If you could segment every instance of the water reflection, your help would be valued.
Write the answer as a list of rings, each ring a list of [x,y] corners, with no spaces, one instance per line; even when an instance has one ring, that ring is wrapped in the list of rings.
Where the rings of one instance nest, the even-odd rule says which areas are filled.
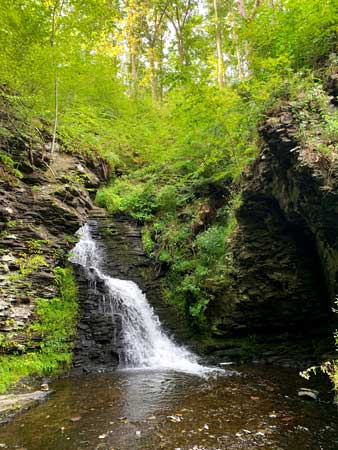
[[[151,415],[159,412],[170,405],[170,403],[180,398],[188,380],[190,384],[198,385],[201,381],[200,377],[188,375],[172,371],[162,371],[136,369],[120,371],[120,376],[123,381],[125,392],[125,400],[122,414],[136,421],[140,421],[145,419]]]

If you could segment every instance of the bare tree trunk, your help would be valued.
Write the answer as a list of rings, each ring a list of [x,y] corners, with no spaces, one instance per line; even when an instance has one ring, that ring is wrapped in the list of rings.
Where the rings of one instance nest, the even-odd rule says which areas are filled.
[[[238,2],[239,12],[242,17],[245,18],[247,17],[245,4],[245,0],[238,0]]]
[[[163,55],[164,43],[164,39],[163,32],[160,37],[160,49],[159,62],[158,60],[159,66],[159,96],[161,103],[163,100],[163,84],[164,86],[163,79],[163,60],[164,56]]]
[[[149,56],[150,62],[150,68],[151,86],[152,98],[154,102],[157,102],[158,98],[157,83],[157,77],[155,59],[155,49],[151,47]]]
[[[137,92],[138,81],[137,64],[137,54],[136,43],[132,42],[130,46],[130,61],[131,81],[131,91],[134,96]]]
[[[238,79],[241,80],[243,79],[243,72],[242,67],[241,54],[238,42],[237,41],[236,51],[237,61]]]
[[[180,32],[177,36],[178,52],[179,57],[180,65],[183,66],[186,64],[185,58],[184,39]]]
[[[213,0],[215,18],[216,38],[217,60],[217,76],[219,88],[223,89],[224,85],[224,64],[222,44],[222,37],[219,20],[219,5],[218,0]]]
[[[59,0],[57,1],[54,6],[52,14],[52,26],[51,39],[50,41],[52,50],[52,54],[54,70],[54,102],[55,106],[54,111],[54,122],[52,142],[51,153],[53,153],[55,149],[57,129],[58,125],[59,100],[58,91],[58,85],[59,83],[57,71],[57,63],[55,57],[55,52],[56,26],[56,22],[58,15],[61,15],[64,3],[64,0],[62,0],[59,4]],[[58,5],[60,9],[58,14]]]
[[[54,115],[54,122],[53,133],[52,142],[51,153],[53,153],[55,149],[56,139],[57,130],[58,124],[58,110],[59,106],[58,101],[58,76],[56,72],[54,80],[54,100],[55,104]]]

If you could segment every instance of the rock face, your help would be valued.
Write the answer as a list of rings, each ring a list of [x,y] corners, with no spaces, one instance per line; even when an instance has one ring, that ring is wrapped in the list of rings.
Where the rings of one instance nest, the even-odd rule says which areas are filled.
[[[74,244],[74,233],[87,219],[88,212],[93,208],[90,192],[98,187],[106,172],[106,165],[99,159],[95,162],[90,158],[62,153],[59,148],[51,155],[51,137],[46,133],[37,136],[32,132],[21,135],[17,132],[25,125],[8,112],[7,105],[3,105],[0,114],[1,127],[4,131],[0,140],[0,333],[1,337],[0,352],[5,353],[33,348],[39,345],[40,337],[26,331],[35,317],[35,303],[38,298],[53,298],[58,293],[53,272],[54,268],[65,263],[68,252]]]
[[[285,333],[289,336],[310,336],[330,333],[332,325],[332,309],[338,290],[338,167],[334,160],[330,160],[321,153],[302,147],[298,141],[291,108],[286,105],[265,122],[260,131],[263,141],[261,153],[255,162],[243,176],[242,204],[237,212],[238,229],[232,243],[235,272],[231,294],[232,300],[230,308],[228,299],[220,301],[213,312],[213,317],[223,317],[218,323],[218,328],[223,335],[237,336],[255,334],[266,336],[274,336]]]
[[[145,253],[142,246],[141,231],[141,226],[128,217],[116,217],[112,219],[108,219],[98,213],[98,210],[93,210],[89,224],[93,236],[99,249],[102,258],[101,269],[104,273],[112,277],[136,282],[147,295],[149,301],[155,309],[164,327],[170,334],[174,333],[176,338],[185,340],[189,335],[189,328],[177,310],[163,302],[161,291],[161,275],[154,263]],[[90,279],[79,266],[76,270],[79,288],[80,316],[77,338],[75,342],[73,364],[76,370],[88,372],[100,370],[110,370],[118,365],[118,347],[123,346],[119,317],[112,317],[104,306],[103,296],[107,296],[104,283],[95,275]]]

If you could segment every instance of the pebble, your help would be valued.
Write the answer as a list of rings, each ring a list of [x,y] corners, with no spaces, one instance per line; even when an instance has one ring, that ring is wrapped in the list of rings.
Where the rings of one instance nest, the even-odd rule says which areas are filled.
[[[265,436],[265,433],[260,431],[254,434],[257,436]]]
[[[81,420],[81,416],[76,416],[71,418],[70,419],[71,422],[76,422]]]
[[[298,392],[298,396],[303,397],[312,398],[310,399],[316,400],[318,399],[319,393],[319,392],[315,390],[311,390],[306,388],[301,388]]]
[[[172,421],[172,422],[177,423],[182,421],[182,418],[177,415],[178,416],[168,416],[166,417]]]

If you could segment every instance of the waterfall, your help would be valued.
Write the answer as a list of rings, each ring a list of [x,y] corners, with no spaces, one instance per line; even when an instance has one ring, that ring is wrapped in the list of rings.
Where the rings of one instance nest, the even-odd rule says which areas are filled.
[[[86,276],[94,285],[98,282],[104,286],[104,294],[100,298],[98,306],[103,314],[110,316],[112,327],[116,327],[115,340],[112,344],[116,349],[119,356],[119,369],[143,369],[147,368],[154,369],[166,369],[198,374],[209,373],[212,369],[202,366],[198,364],[197,357],[185,348],[174,343],[162,330],[159,319],[138,286],[134,282],[110,277],[101,267],[103,258],[99,249],[91,234],[89,226],[85,225],[78,232],[79,240],[72,252],[70,261],[83,267]]]

